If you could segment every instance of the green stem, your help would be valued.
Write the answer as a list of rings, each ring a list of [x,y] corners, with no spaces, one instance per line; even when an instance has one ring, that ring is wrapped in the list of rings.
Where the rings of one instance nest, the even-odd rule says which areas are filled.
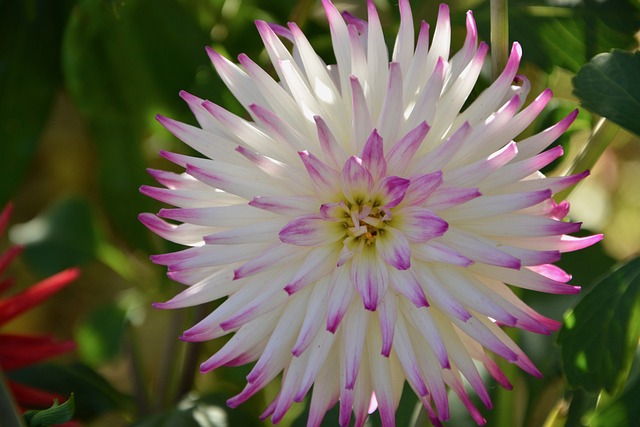
[[[7,386],[5,374],[0,369],[0,412],[2,419],[0,424],[3,427],[24,427],[24,423],[22,418],[20,415],[12,395]]]
[[[180,400],[192,390],[194,385],[195,377],[198,371],[199,360],[200,352],[202,348],[202,343],[198,342],[191,343],[186,343],[186,349],[180,378],[178,382],[178,390],[176,396],[176,401]],[[194,312],[194,319],[196,323],[205,317],[210,308],[208,305],[199,305]]]
[[[127,350],[128,350],[132,381],[138,414],[139,417],[143,417],[151,413],[151,411],[147,389],[145,385],[147,383],[144,378],[144,372],[140,354],[134,334],[133,328],[128,324],[128,332],[126,340]]]
[[[490,31],[491,45],[492,69],[492,79],[496,80],[507,63],[509,50],[509,34],[508,11],[508,0],[490,0],[490,21],[491,27]]]
[[[581,172],[592,168],[613,139],[619,130],[619,126],[605,118],[601,118],[596,125],[591,135],[578,155],[574,159],[568,167],[561,175],[569,175]],[[566,199],[568,195],[572,192],[574,187],[572,187],[562,191],[555,196],[556,201],[561,201]]]
[[[495,411],[496,409],[495,425],[499,427],[519,427],[516,408],[516,395],[513,390],[509,390],[499,387],[496,393],[496,398]],[[496,361],[499,367],[510,381],[515,385],[520,374],[516,366],[500,358],[499,357]]]
[[[421,402],[418,402],[416,405],[409,424],[410,427],[417,427],[430,426],[431,424],[426,410]]]
[[[176,369],[179,353],[182,349],[182,344],[176,337],[180,335],[184,324],[184,312],[181,310],[174,310],[171,315],[170,325],[166,334],[167,339],[160,367],[160,374],[157,385],[157,394],[156,409],[161,409],[168,405],[172,405],[177,403],[177,396],[175,396],[175,382],[177,370]]]

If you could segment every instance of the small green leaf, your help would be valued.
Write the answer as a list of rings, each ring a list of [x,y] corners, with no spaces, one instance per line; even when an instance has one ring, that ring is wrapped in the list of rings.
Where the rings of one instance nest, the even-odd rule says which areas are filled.
[[[76,332],[75,339],[78,345],[78,353],[83,361],[93,367],[97,367],[103,363],[112,359],[120,353],[122,346],[123,337],[126,327],[126,310],[114,305],[107,305],[92,312],[87,320],[80,326]]]
[[[118,391],[99,374],[84,364],[74,364],[67,366],[48,363],[43,363],[7,373],[7,377],[11,380],[33,387],[53,392],[65,396],[74,393],[76,410],[75,418],[86,419],[111,411],[130,411],[134,409],[133,398]]]
[[[583,67],[573,79],[574,93],[581,100],[584,107],[597,114],[603,116],[630,131],[640,136],[640,122],[639,118],[640,105],[640,52],[633,53],[619,50],[614,50],[610,53],[599,54]]]
[[[595,415],[591,420],[589,426],[592,427],[632,427],[637,426],[640,419],[640,382],[636,382],[634,386],[628,390],[617,399],[609,403],[603,408],[598,410]]]
[[[562,347],[562,357],[568,382],[574,387],[581,387],[594,394],[604,388],[610,395],[615,395],[625,383],[637,346],[640,333],[640,258],[635,258],[614,270],[600,281],[565,318],[565,323],[560,332],[559,341]]]
[[[61,404],[60,405],[56,400],[51,407],[43,410],[32,410],[25,412],[24,417],[29,427],[45,427],[64,423],[70,421],[74,415],[75,409],[75,403],[74,396],[72,393],[67,401]]]

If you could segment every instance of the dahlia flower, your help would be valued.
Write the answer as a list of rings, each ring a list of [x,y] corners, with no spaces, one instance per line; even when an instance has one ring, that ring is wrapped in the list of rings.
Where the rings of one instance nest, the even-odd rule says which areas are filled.
[[[547,178],[538,171],[563,154],[560,146],[544,151],[575,120],[576,111],[555,125],[517,143],[513,141],[540,113],[552,96],[548,89],[522,110],[530,84],[517,74],[522,48],[514,43],[506,68],[494,83],[461,112],[485,61],[488,45],[479,42],[472,12],[467,13],[467,37],[461,50],[450,56],[449,7],[441,4],[433,38],[429,44],[429,25],[423,22],[414,44],[414,24],[408,0],[399,0],[401,22],[390,60],[374,2],[368,1],[368,22],[337,10],[329,0],[323,0],[337,64],[326,65],[294,22],[285,27],[258,21],[256,25],[278,78],[274,79],[243,53],[238,66],[210,48],[207,53],[220,77],[246,110],[250,119],[239,117],[212,102],[181,92],[201,127],[194,127],[159,115],[161,124],[205,158],[162,152],[162,156],[186,170],[180,174],[151,169],[150,174],[166,188],[143,186],[141,192],[175,207],[139,216],[144,225],[164,238],[191,248],[151,257],[155,263],[167,266],[169,277],[189,287],[157,308],[174,309],[226,298],[220,306],[182,335],[185,341],[203,341],[233,335],[219,351],[201,365],[201,371],[256,362],[241,393],[227,401],[232,408],[244,402],[282,373],[280,392],[262,415],[277,423],[294,403],[302,401],[312,388],[308,426],[318,426],[328,409],[338,402],[340,426],[362,426],[370,410],[377,406],[383,425],[392,427],[405,380],[418,396],[435,425],[449,418],[448,389],[458,396],[479,425],[485,421],[465,391],[464,378],[487,408],[493,406],[477,366],[481,364],[502,387],[512,387],[487,350],[535,376],[542,374],[502,329],[507,326],[547,335],[561,324],[536,313],[517,297],[512,287],[559,294],[575,294],[580,288],[567,284],[570,276],[552,264],[564,253],[596,243],[602,236],[571,237],[581,224],[562,221],[569,209],[567,202],[555,203],[551,195],[578,182],[588,174]],[[281,39],[294,44],[290,52]]]
[[[71,341],[58,341],[49,336],[38,336],[19,334],[0,333],[0,368],[6,372],[22,368],[71,351],[75,348],[75,343]],[[5,324],[20,314],[39,304],[75,280],[79,274],[78,269],[72,268],[45,279],[21,292],[8,297],[0,298],[0,325]],[[22,408],[34,408],[51,406],[55,399],[62,401],[67,400],[60,395],[31,387],[9,380],[8,385],[18,404]],[[13,246],[0,255],[0,275],[4,272],[14,258],[18,256],[23,248],[19,246]],[[0,236],[8,224],[12,209],[12,205],[8,204],[0,214]],[[15,283],[9,278],[0,279],[0,294],[9,289]]]

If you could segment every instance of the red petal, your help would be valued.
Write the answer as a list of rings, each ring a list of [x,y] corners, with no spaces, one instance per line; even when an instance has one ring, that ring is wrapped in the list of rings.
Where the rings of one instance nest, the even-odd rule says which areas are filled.
[[[75,268],[70,268],[47,278],[16,295],[0,301],[0,324],[6,323],[9,320],[45,300],[63,288],[79,276],[79,269]]]

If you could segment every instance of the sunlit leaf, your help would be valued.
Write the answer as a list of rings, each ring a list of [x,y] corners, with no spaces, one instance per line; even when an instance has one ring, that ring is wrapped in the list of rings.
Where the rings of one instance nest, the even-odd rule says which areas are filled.
[[[580,70],[573,80],[575,95],[581,100],[584,107],[601,116],[605,117],[630,131],[640,135],[640,122],[639,118],[640,102],[640,52],[633,53],[614,49],[611,53],[604,53],[596,56]]]
[[[574,387],[580,387],[594,393],[604,389],[610,394],[617,392],[625,383],[638,343],[640,332],[640,258],[635,258],[614,270],[597,284],[571,312],[566,315],[564,324],[559,336],[559,341],[562,346],[562,357],[568,382]]]
[[[595,415],[590,421],[589,427],[632,427],[637,426],[640,419],[640,382],[636,382],[636,384],[628,390],[617,399],[609,403],[597,411]]]

